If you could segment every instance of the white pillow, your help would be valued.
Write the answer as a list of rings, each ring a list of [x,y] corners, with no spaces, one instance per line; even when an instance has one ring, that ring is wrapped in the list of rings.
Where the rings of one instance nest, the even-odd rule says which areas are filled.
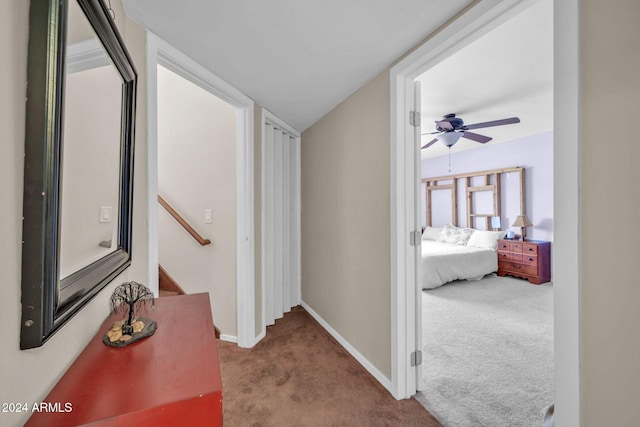
[[[451,243],[461,245],[465,245],[475,230],[468,228],[460,228],[452,224],[447,224],[444,228],[437,240],[439,242]]]
[[[483,248],[488,248],[493,250],[497,250],[498,240],[503,239],[506,233],[505,231],[486,231],[476,230],[471,236],[468,240],[467,245],[468,246]]]
[[[422,239],[425,240],[437,240],[441,234],[444,228],[440,227],[434,227],[426,226],[422,234]]]

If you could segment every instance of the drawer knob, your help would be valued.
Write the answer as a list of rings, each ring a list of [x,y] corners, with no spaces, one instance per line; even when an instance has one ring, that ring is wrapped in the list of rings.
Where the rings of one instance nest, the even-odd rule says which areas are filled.
[[[534,259],[530,257],[529,256],[528,261],[532,262]]]
[[[533,251],[533,248],[529,247],[528,250],[529,251]]]

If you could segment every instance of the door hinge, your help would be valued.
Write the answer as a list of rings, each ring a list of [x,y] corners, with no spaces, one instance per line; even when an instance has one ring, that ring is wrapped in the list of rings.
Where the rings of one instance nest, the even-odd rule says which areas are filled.
[[[421,125],[421,119],[420,112],[416,111],[410,111],[409,116],[410,125],[416,127],[417,127]]]
[[[422,352],[420,351],[413,351],[415,352],[411,353],[411,366],[417,366],[421,364],[422,362]]]
[[[414,231],[410,232],[410,245],[413,246],[419,246],[421,242],[421,232],[419,231]]]

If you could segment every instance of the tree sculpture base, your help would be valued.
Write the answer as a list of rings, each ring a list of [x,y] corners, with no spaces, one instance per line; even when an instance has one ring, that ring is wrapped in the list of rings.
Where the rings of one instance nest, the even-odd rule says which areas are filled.
[[[123,334],[122,329],[125,322],[124,320],[114,322],[109,330],[105,334],[102,339],[103,343],[109,346],[120,348],[128,345],[150,336],[154,334],[157,328],[157,323],[151,319],[145,318],[139,318],[132,321],[133,330],[133,334]]]

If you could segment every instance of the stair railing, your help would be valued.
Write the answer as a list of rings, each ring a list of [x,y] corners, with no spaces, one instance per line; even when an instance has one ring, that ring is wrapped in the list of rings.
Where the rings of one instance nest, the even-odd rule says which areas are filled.
[[[211,241],[202,237],[192,226],[188,224],[186,220],[179,214],[158,194],[158,201],[161,206],[165,208],[170,215],[201,245],[203,246],[211,244]]]

